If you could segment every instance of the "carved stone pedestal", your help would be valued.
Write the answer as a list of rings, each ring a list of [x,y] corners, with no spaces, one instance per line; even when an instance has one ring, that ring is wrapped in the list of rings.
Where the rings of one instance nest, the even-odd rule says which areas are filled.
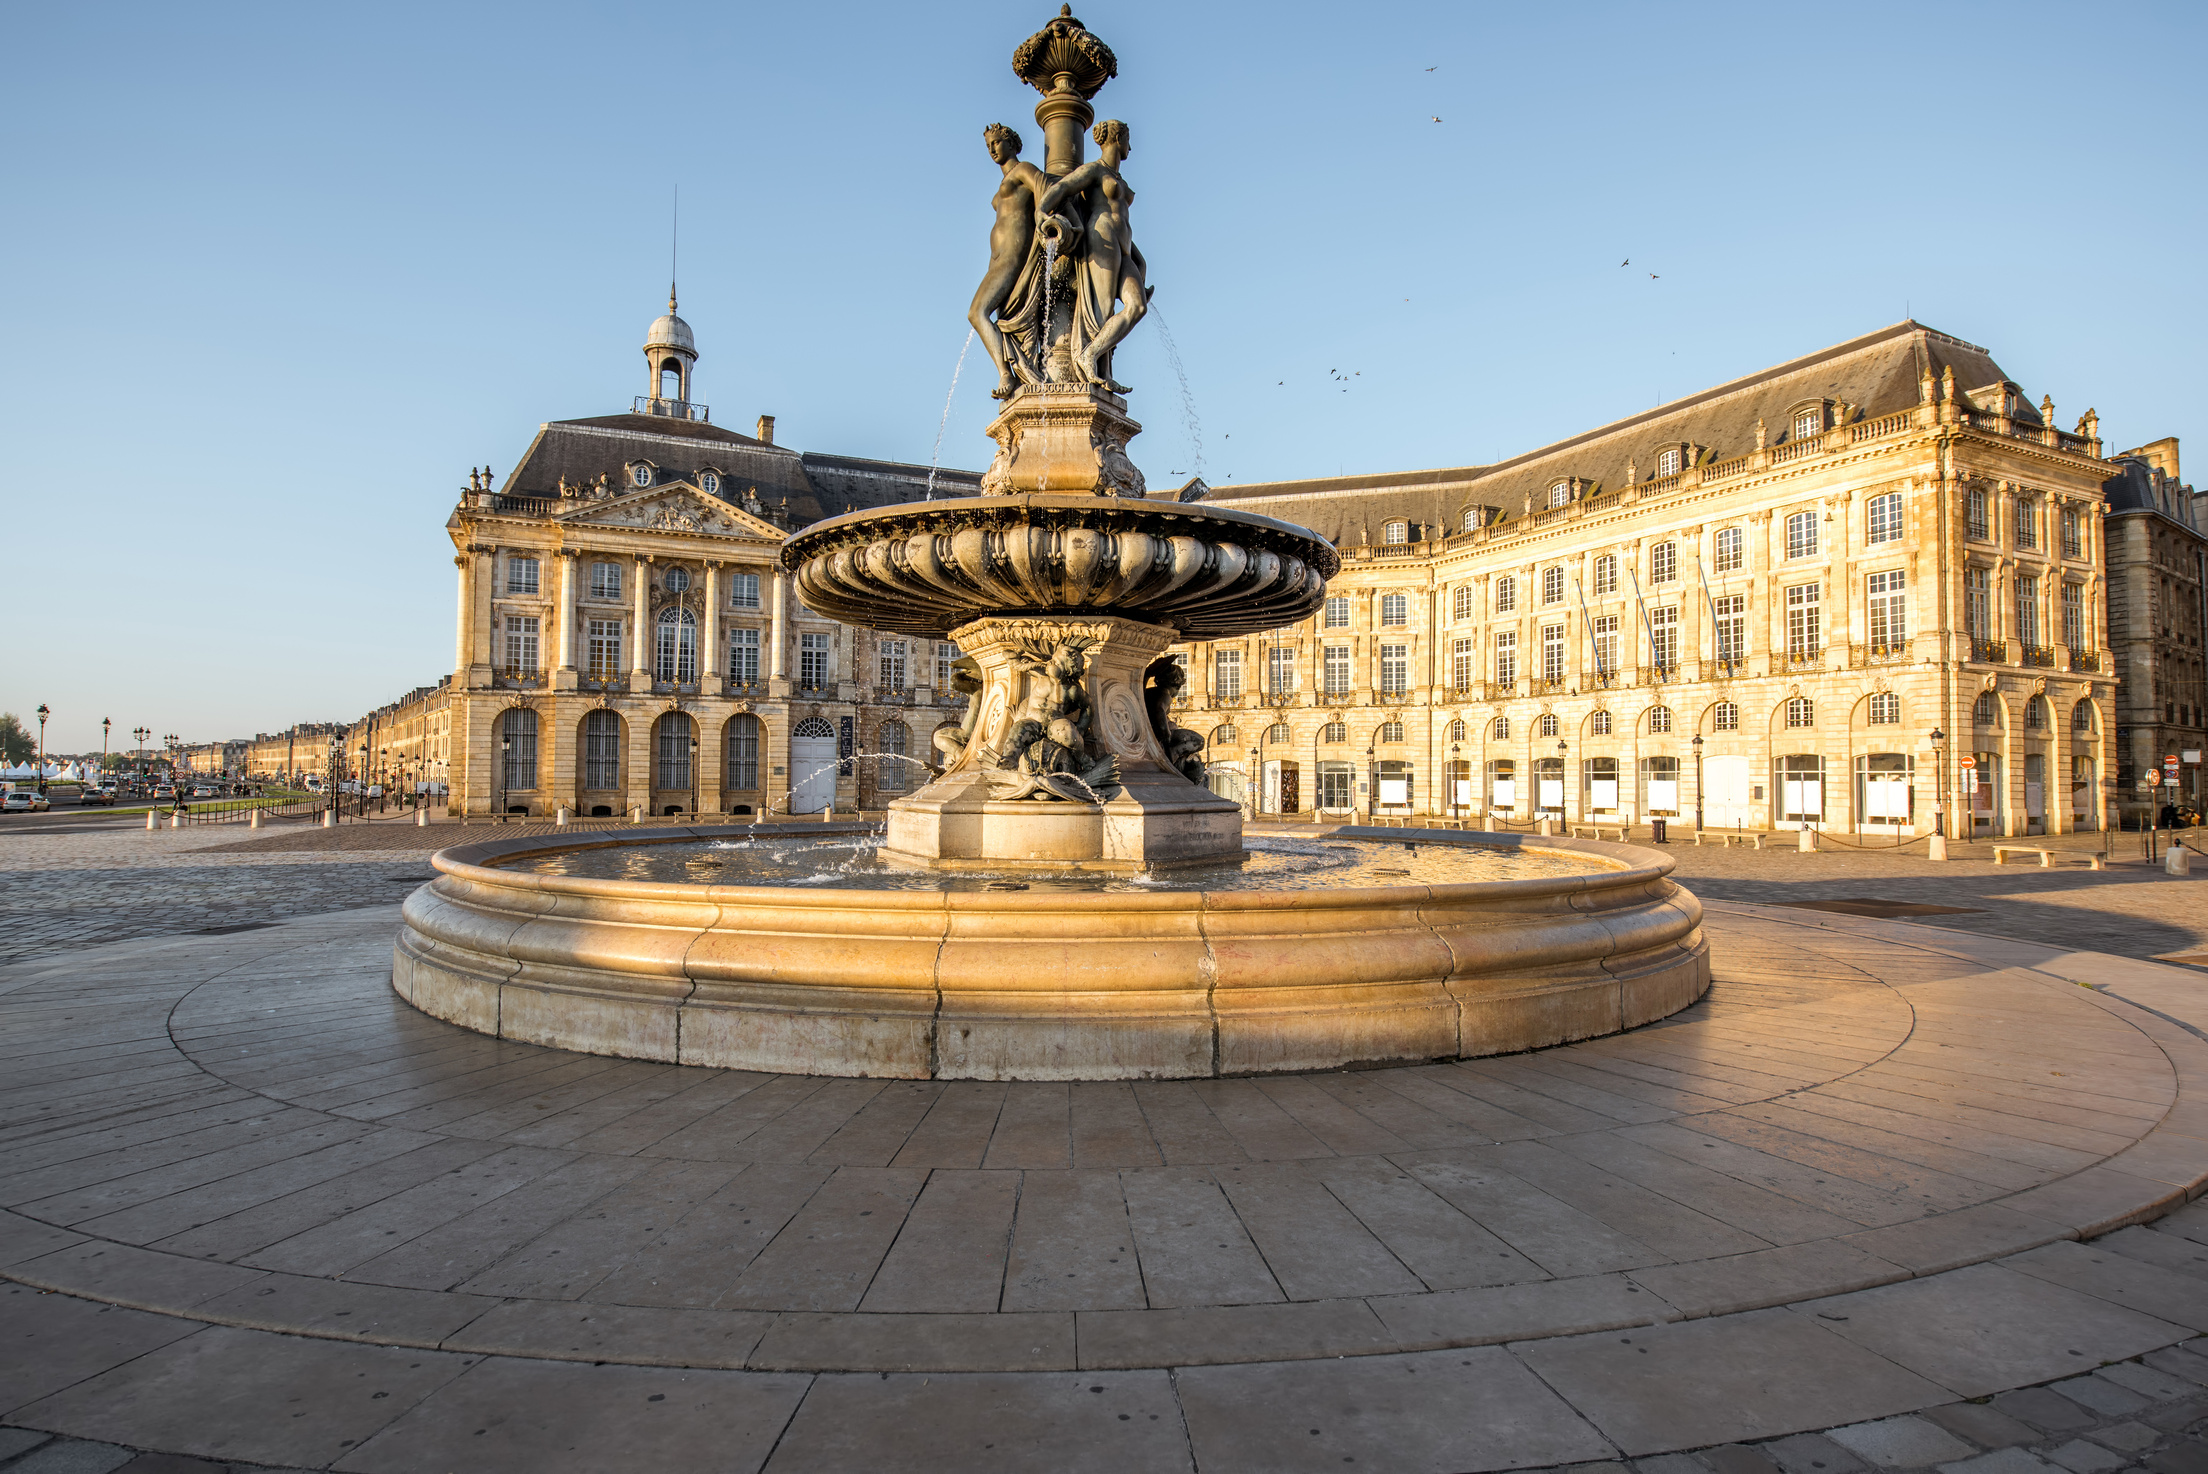
[[[999,449],[981,484],[984,493],[1090,494],[1141,498],[1145,492],[1144,477],[1127,456],[1127,444],[1143,427],[1127,415],[1125,400],[1103,389],[1084,385],[1054,383],[1022,386],[986,430]]]
[[[942,778],[890,805],[884,857],[941,869],[1010,866],[1122,871],[1231,859],[1241,854],[1242,810],[1175,770],[1145,704],[1144,673],[1178,636],[1172,628],[1118,618],[1039,615],[979,620],[949,632],[980,669],[982,688],[973,698],[963,744],[945,734],[956,755]],[[1079,736],[1078,750],[1051,736]]]

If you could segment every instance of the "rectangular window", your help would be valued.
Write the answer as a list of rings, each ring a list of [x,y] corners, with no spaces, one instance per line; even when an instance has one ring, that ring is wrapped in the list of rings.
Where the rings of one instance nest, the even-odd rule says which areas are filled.
[[[1966,632],[1974,639],[1982,640],[1991,638],[1988,571],[1983,568],[1972,567],[1965,570],[1964,579]]]
[[[1477,680],[1477,647],[1473,639],[1457,639],[1452,644],[1452,684],[1457,691],[1469,690]]]
[[[1903,535],[1902,496],[1898,491],[1872,497],[1868,503],[1867,542],[1873,545],[1900,539]]]
[[[539,648],[539,620],[535,617],[507,616],[505,620],[505,667],[509,674],[531,675],[537,673]]]
[[[1789,560],[1816,556],[1819,547],[1817,514],[1813,511],[1790,514],[1785,523],[1786,555]]]
[[[2036,575],[2020,574],[2015,578],[2016,637],[2024,646],[2037,646],[2041,644],[2041,623],[2039,615],[2038,580]]]
[[[1500,685],[1506,687],[1515,685],[1517,678],[1517,647],[1518,637],[1516,631],[1498,631],[1495,637],[1495,680]]]
[[[939,692],[947,691],[950,686],[952,665],[963,655],[956,643],[949,641],[937,641],[935,647],[934,688]]]
[[[2062,586],[2062,614],[2065,644],[2073,650],[2084,651],[2088,646],[2083,599],[2083,585],[2066,581]]]
[[[1240,697],[1243,692],[1243,652],[1239,649],[1221,649],[1215,651],[1214,680],[1213,694],[1217,699],[1232,699]]]
[[[2070,558],[2079,558],[2083,556],[2083,536],[2082,521],[2076,509],[2065,507],[2061,517],[2063,556]]]
[[[1713,600],[1716,658],[1721,661],[1736,662],[1744,660],[1747,652],[1746,639],[1745,596],[1733,595]]]
[[[1682,451],[1675,447],[1666,449],[1659,453],[1657,464],[1657,476],[1662,477],[1678,474],[1682,467]]]
[[[730,576],[731,608],[760,609],[760,574],[739,572]]]
[[[697,681],[697,625],[687,611],[669,609],[664,611],[656,627],[655,676],[658,681],[685,684]]]
[[[1656,669],[1666,671],[1676,670],[1678,663],[1679,610],[1677,606],[1649,610],[1651,646],[1651,663]]]
[[[621,719],[612,711],[593,711],[585,718],[584,737],[584,788],[597,791],[611,790],[619,786]]]
[[[539,561],[534,558],[514,556],[508,558],[508,593],[534,595],[540,592]]]
[[[1291,695],[1296,689],[1295,672],[1295,652],[1292,646],[1272,645],[1267,648],[1267,692],[1272,695]]]
[[[1990,540],[1987,497],[1983,490],[1972,489],[1966,493],[1966,515],[1967,533],[1970,538],[1978,540]]]
[[[1408,690],[1409,646],[1402,644],[1387,644],[1380,647],[1381,689],[1383,693],[1400,694]]]
[[[1800,440],[1821,434],[1823,429],[1823,410],[1819,408],[1799,412],[1794,419],[1793,439]]]
[[[908,642],[902,639],[882,639],[878,647],[878,688],[887,691],[901,691],[906,688],[908,673]]]
[[[1564,572],[1561,565],[1542,570],[1542,601],[1544,605],[1560,603],[1564,596]]]
[[[1347,596],[1328,596],[1325,602],[1323,624],[1324,628],[1348,628],[1351,621],[1350,601]]]
[[[1380,624],[1384,627],[1400,627],[1408,624],[1408,596],[1399,592],[1382,595]]]
[[[1475,618],[1474,595],[1474,587],[1469,584],[1459,584],[1452,592],[1451,615],[1452,622],[1461,622]]]
[[[1565,643],[1565,626],[1559,624],[1542,626],[1542,680],[1553,685],[1562,682],[1565,677],[1566,660]]]
[[[586,674],[593,680],[613,680],[621,671],[622,624],[620,620],[590,619],[586,626]]]
[[[1352,781],[1354,772],[1349,764],[1340,762],[1326,762],[1319,765],[1317,801],[1321,809],[1341,810],[1353,807]]]
[[[1618,559],[1613,555],[1603,555],[1595,559],[1593,573],[1594,593],[1598,596],[1616,594],[1618,581]]]
[[[799,685],[807,689],[814,690],[824,689],[829,683],[830,637],[824,633],[802,633],[799,637]]]
[[[2020,496],[2015,502],[2014,521],[2015,545],[2020,549],[2035,549],[2038,545],[2037,531],[2038,523],[2038,510],[2035,503]]]
[[[1331,697],[1347,695],[1351,689],[1351,647],[1330,645],[1324,648],[1324,692]]]
[[[617,600],[622,597],[622,571],[619,563],[596,561],[591,564],[590,586],[590,597],[594,599]]]
[[[1713,569],[1720,574],[1741,570],[1743,564],[1743,551],[1744,541],[1741,528],[1721,528],[1715,535],[1713,546]]]
[[[1786,591],[1787,631],[1787,648],[1789,659],[1797,661],[1814,660],[1821,652],[1821,584],[1805,584],[1788,587]]]
[[[1512,612],[1516,607],[1516,595],[1515,578],[1507,576],[1497,577],[1494,583],[1495,611],[1499,613]]]
[[[731,790],[751,791],[759,789],[759,736],[761,728],[757,721],[739,719],[730,728],[729,774]]]
[[[1875,653],[1898,653],[1906,643],[1908,631],[1906,604],[1906,573],[1898,570],[1869,575],[1867,593],[1871,645]]]
[[[1677,577],[1677,548],[1675,543],[1664,542],[1654,545],[1651,550],[1650,567],[1652,585],[1673,582]]]
[[[730,657],[729,680],[745,686],[756,684],[759,678],[760,631],[752,628],[739,628],[730,630],[729,649]]]
[[[1612,615],[1595,617],[1592,622],[1594,660],[1599,674],[1608,675],[1617,671],[1618,649],[1618,617]]]

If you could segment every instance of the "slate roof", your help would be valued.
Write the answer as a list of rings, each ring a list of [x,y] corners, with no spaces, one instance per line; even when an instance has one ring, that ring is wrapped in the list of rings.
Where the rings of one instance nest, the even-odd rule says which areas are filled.
[[[1384,522],[1405,519],[1438,536],[1461,529],[1464,510],[1475,504],[1497,509],[1491,520],[1508,521],[1544,508],[1548,488],[1562,478],[1579,478],[1587,495],[1625,485],[1629,462],[1640,482],[1654,477],[1662,448],[1678,444],[1700,448],[1697,464],[1728,459],[1754,451],[1757,419],[1765,423],[1767,446],[1787,443],[1794,406],[1809,400],[1837,401],[1847,424],[1881,417],[1918,404],[1920,374],[1954,369],[1958,395],[1987,406],[2008,390],[2012,415],[2020,424],[2039,425],[2040,418],[1986,350],[1912,321],[1902,323],[1668,403],[1500,463],[1213,488],[1206,501],[1258,511],[1309,527],[1339,546],[1382,542]]]
[[[560,480],[587,485],[605,474],[617,493],[628,491],[627,465],[646,459],[672,477],[695,482],[698,473],[711,467],[723,477],[722,499],[741,506],[753,488],[770,512],[779,513],[786,497],[788,512],[781,520],[792,530],[850,509],[918,499],[925,493],[929,467],[801,452],[708,424],[647,415],[620,414],[545,423],[499,490],[507,496],[557,497]],[[980,472],[946,469],[936,472],[936,494],[969,495],[978,492]]]

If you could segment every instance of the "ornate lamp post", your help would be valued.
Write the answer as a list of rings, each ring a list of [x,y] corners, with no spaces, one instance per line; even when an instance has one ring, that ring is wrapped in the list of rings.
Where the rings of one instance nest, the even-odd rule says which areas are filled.
[[[1698,833],[1704,826],[1703,769],[1702,763],[1704,739],[1698,731],[1691,740],[1695,767],[1696,827]]]
[[[103,742],[102,754],[98,772],[99,779],[104,783],[106,771],[105,765],[108,754],[110,732],[113,721],[109,718],[103,718],[102,722]]]
[[[1249,764],[1246,786],[1249,813],[1253,821],[1259,813],[1260,749],[1253,745],[1249,750]]]
[[[1946,788],[1943,744],[1946,738],[1944,731],[1936,726],[1929,734],[1933,749],[1935,796],[1932,831],[1928,847],[1928,858],[1935,860],[1947,859],[1945,823]]]
[[[141,726],[133,730],[133,735],[137,743],[137,752],[139,757],[141,775],[149,764],[145,751],[147,741],[151,735],[151,729]]]
[[[1450,748],[1451,758],[1447,781],[1450,786],[1450,799],[1449,808],[1452,819],[1461,820],[1458,770],[1460,765],[1461,744],[1452,742]]]
[[[1557,744],[1560,789],[1558,805],[1558,824],[1565,824],[1568,820],[1568,810],[1566,806],[1565,786],[1568,775],[1568,741],[1560,737]]]
[[[39,735],[37,769],[37,782],[38,792],[43,796],[47,791],[44,758],[44,745],[45,729],[50,713],[50,708],[42,702],[36,711],[39,722]]]
[[[1378,794],[1376,756],[1376,747],[1369,741],[1366,754],[1368,762],[1368,818],[1377,813]]]
[[[694,818],[698,811],[698,797],[700,790],[700,775],[698,765],[699,739],[696,735],[697,727],[693,719],[692,732],[688,742],[690,758],[689,767],[691,806],[689,812]]]

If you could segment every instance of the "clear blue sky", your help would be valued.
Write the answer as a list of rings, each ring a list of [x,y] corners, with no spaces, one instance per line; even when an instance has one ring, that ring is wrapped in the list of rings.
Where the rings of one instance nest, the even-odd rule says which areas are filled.
[[[665,297],[670,192],[682,188],[682,310],[701,342],[696,394],[734,429],[774,412],[783,443],[878,458],[928,459],[984,254],[993,174],[979,132],[1000,119],[1041,142],[1008,56],[1054,3],[17,6],[11,14],[0,270],[0,467],[9,507],[0,708],[55,707],[54,748],[97,748],[99,717],[201,740],[356,714],[450,668],[454,593],[444,521],[471,464],[510,469],[539,421],[620,410],[646,384],[639,343]],[[1202,471],[1215,483],[1493,460],[1911,315],[1989,348],[2034,397],[2051,392],[2066,425],[2093,405],[2115,447],[2200,430],[2203,8],[2199,5],[1227,5],[1122,0],[1078,7],[1122,63],[1097,108],[1132,125],[1136,227],[1201,420]],[[1188,474],[1198,454],[1153,317],[1119,360],[1147,430],[1134,453],[1154,483]],[[942,442],[945,465],[983,465],[987,376],[970,360]]]

